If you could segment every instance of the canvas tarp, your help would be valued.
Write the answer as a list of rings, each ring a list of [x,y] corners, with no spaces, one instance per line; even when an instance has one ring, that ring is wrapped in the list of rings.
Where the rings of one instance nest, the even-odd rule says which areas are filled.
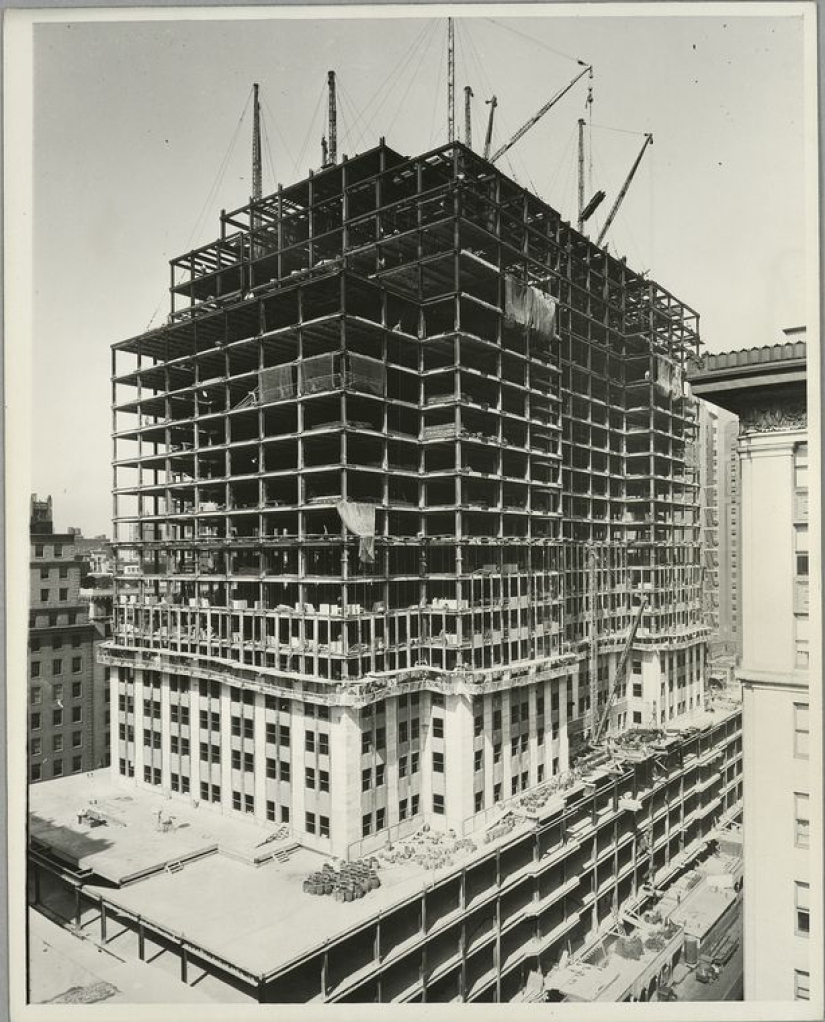
[[[517,325],[526,327],[539,336],[551,339],[555,336],[555,330],[557,306],[555,300],[538,289],[507,274],[505,278],[505,323],[510,326]]]
[[[265,403],[284,398],[295,396],[295,364],[287,364],[260,370],[259,377],[260,401]]]
[[[302,386],[304,394],[315,393],[328,390],[336,386],[335,369],[335,354],[325,354],[306,359],[302,362]]]
[[[678,396],[683,396],[683,378],[681,368],[669,359],[660,356],[655,358],[655,372],[654,383],[668,393]]]
[[[355,354],[349,354],[349,378],[348,382],[352,389],[381,396],[384,394],[385,374],[384,363],[368,357]]]
[[[360,560],[365,563],[374,563],[376,509],[374,504],[343,500],[339,500],[336,505],[340,517],[346,527],[360,539],[359,552]]]

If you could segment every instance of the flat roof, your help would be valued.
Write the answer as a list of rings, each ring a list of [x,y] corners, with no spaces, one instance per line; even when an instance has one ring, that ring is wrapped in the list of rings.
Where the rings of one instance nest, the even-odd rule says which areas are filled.
[[[756,401],[762,400],[767,395],[786,397],[805,395],[807,366],[806,343],[803,339],[777,344],[717,353],[705,353],[699,365],[689,368],[687,376],[694,394],[736,414],[740,414]],[[788,336],[797,337],[802,331],[786,331]]]
[[[267,836],[277,830],[277,825],[264,825],[223,815],[181,800],[166,798],[161,793],[117,783],[107,768],[86,774],[76,774],[33,785],[29,788],[29,838],[47,846],[62,859],[82,871],[91,870],[107,880],[119,884],[166,865],[221,849],[250,861],[273,852],[280,845],[274,842],[258,847]],[[95,825],[87,818],[79,819],[79,813],[90,811],[107,821],[102,825]],[[172,821],[166,829],[159,825],[158,813]]]
[[[91,886],[86,889],[104,897],[107,902],[187,937],[204,949],[259,977],[268,974],[354,928],[422,889],[431,875],[413,862],[382,864],[379,874],[382,886],[354,902],[337,902],[331,897],[304,893],[301,882],[328,860],[327,856],[299,847],[284,864],[273,860],[257,868],[220,854],[196,860],[174,874],[161,872],[120,890]],[[440,878],[453,867],[435,871]]]

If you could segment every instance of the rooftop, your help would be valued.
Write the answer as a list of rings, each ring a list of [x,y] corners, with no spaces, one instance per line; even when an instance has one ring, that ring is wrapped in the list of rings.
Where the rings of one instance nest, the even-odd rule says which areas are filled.
[[[787,342],[718,353],[706,353],[701,360],[688,369],[688,378],[695,396],[705,399],[736,414],[740,414],[756,401],[763,401],[767,397],[804,397],[807,365],[805,327],[785,330]]]

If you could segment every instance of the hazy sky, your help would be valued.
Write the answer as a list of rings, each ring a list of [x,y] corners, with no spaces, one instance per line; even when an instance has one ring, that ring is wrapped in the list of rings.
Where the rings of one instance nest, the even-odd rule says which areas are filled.
[[[78,525],[88,534],[111,530],[110,345],[161,322],[168,311],[168,259],[217,236],[219,210],[240,207],[249,197],[251,115],[238,124],[255,80],[261,85],[265,134],[264,192],[296,179],[320,164],[320,137],[324,130],[326,71],[336,69],[339,85],[339,152],[363,152],[384,135],[389,145],[409,156],[446,141],[446,20],[406,18],[373,20],[68,23],[36,27],[34,57],[34,371],[37,386],[32,483],[39,494],[53,494],[57,527]],[[721,12],[714,17],[468,18],[457,19],[456,120],[463,127],[463,85],[474,89],[474,144],[481,147],[491,93],[498,96],[494,141],[502,142],[578,71],[575,57],[594,64],[592,187],[606,190],[605,215],[641,144],[644,130],[655,136],[610,235],[614,249],[700,312],[703,339],[710,351],[775,343],[783,328],[805,322],[802,21],[796,17],[743,17]],[[576,120],[586,112],[583,80],[499,164],[569,218],[575,217]]]

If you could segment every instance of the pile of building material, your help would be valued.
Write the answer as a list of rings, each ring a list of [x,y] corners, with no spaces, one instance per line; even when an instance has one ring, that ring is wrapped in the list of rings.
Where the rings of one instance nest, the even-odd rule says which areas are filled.
[[[378,861],[374,856],[368,860],[364,859],[342,864],[338,870],[328,863],[324,864],[321,870],[310,875],[303,883],[303,892],[316,895],[331,895],[337,901],[353,901],[362,898],[370,891],[380,887],[380,880],[377,875]]]

